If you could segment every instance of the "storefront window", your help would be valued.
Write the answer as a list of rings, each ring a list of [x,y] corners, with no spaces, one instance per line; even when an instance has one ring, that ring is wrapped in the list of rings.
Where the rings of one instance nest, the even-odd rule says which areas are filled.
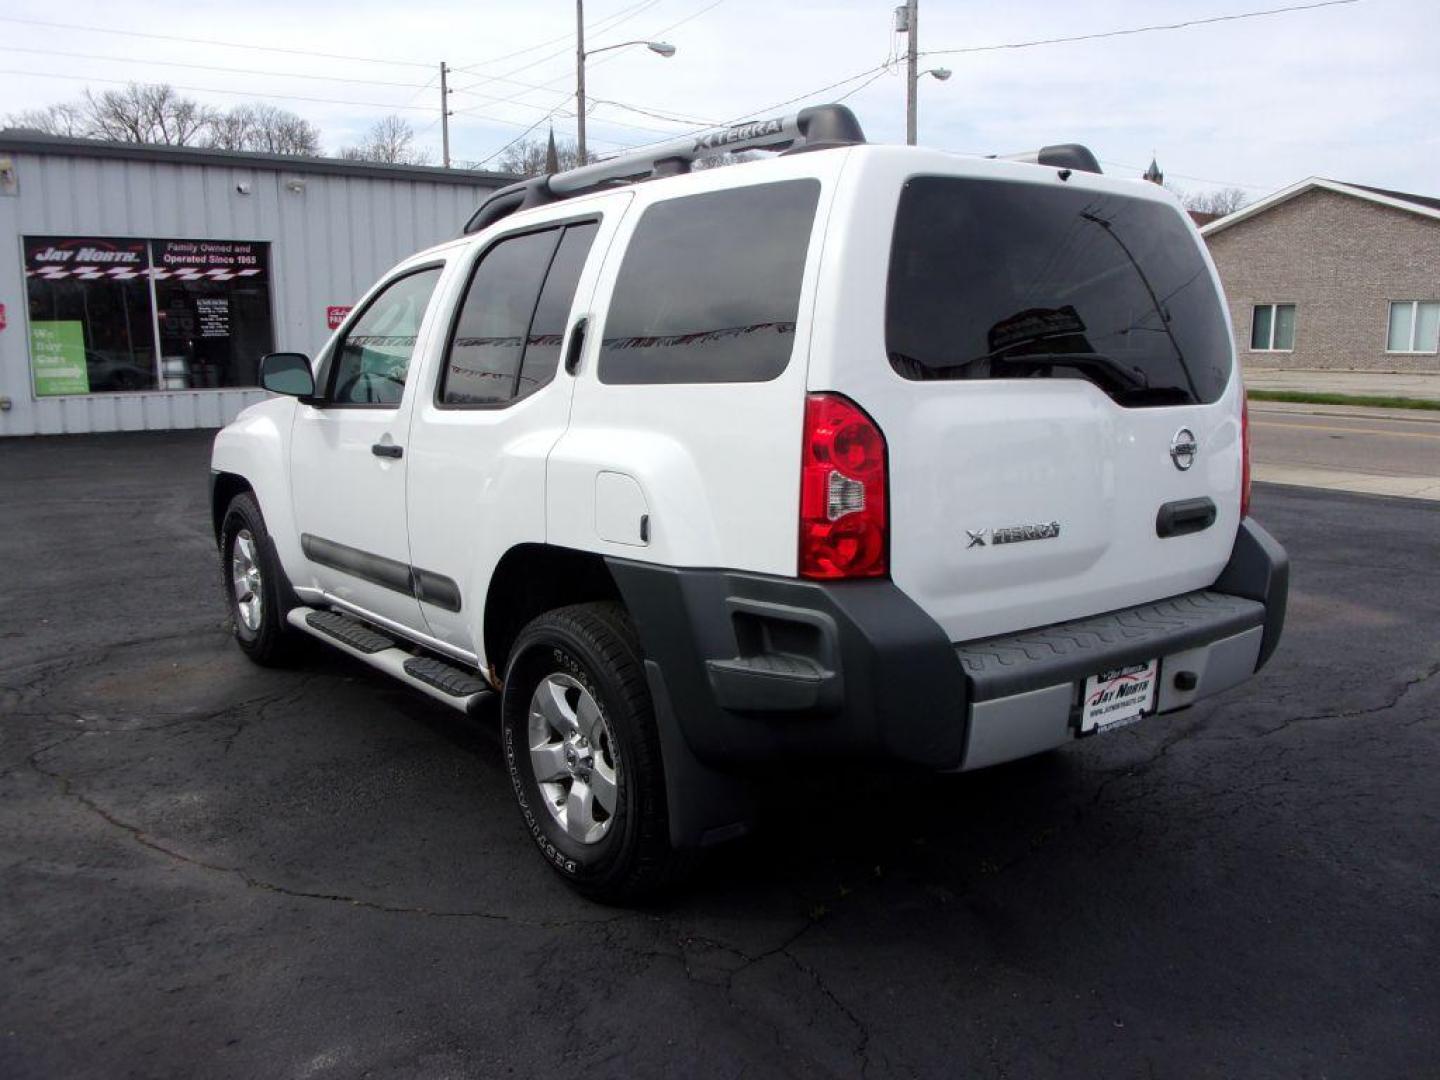
[[[256,385],[258,358],[273,350],[268,274],[268,244],[195,240],[155,240],[151,247],[161,349],[161,376],[165,390]]]
[[[29,306],[30,353],[36,396],[157,389],[157,384],[147,242],[141,239],[29,237],[24,240]]]
[[[269,247],[267,243],[205,240],[29,237],[24,240],[29,301],[32,374],[36,396],[161,389],[193,389],[255,386],[259,356],[274,349],[268,274]]]

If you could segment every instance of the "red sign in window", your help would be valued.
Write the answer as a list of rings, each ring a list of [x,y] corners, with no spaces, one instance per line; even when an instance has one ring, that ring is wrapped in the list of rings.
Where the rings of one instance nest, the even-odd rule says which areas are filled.
[[[353,308],[353,306],[327,306],[326,311],[326,315],[327,327],[332,330],[339,328],[345,318]]]
[[[4,304],[0,304],[0,330],[4,330],[7,324],[6,309]]]

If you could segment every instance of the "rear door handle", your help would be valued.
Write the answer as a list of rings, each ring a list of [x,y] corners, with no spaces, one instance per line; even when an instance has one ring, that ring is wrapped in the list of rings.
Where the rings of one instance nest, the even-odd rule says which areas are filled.
[[[403,449],[400,445],[381,443],[372,444],[372,454],[378,457],[397,459],[403,457]]]
[[[586,317],[580,317],[572,329],[570,341],[565,360],[565,369],[568,374],[574,375],[578,369],[581,353],[583,349],[588,321]]]
[[[1217,514],[1215,505],[1209,497],[1201,497],[1166,503],[1159,508],[1156,520],[1157,537],[1166,538],[1203,531],[1215,522]]]

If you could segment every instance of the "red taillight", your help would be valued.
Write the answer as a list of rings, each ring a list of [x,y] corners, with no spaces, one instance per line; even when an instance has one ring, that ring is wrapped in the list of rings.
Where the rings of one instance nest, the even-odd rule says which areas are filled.
[[[802,457],[799,553],[799,575],[822,579],[884,577],[887,573],[886,445],[882,434],[872,420],[852,402],[836,394],[810,394],[806,401]]]
[[[1248,415],[1248,402],[1242,386],[1241,436],[1242,452],[1241,498],[1240,512],[1242,518],[1248,515],[1251,498],[1251,442]]]

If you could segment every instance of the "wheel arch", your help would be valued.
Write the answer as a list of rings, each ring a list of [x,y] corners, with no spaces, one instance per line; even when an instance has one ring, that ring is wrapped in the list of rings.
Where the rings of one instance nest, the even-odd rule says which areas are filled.
[[[248,492],[254,495],[254,487],[242,476],[232,472],[216,471],[211,473],[211,510],[213,533],[218,544],[220,540],[225,514],[231,502],[237,495]]]
[[[604,558],[596,553],[539,543],[522,543],[509,548],[496,565],[486,593],[483,620],[483,635],[486,663],[497,678],[501,678],[509,660],[509,653],[522,628],[532,619],[548,610],[572,604],[605,600],[624,602]]]

